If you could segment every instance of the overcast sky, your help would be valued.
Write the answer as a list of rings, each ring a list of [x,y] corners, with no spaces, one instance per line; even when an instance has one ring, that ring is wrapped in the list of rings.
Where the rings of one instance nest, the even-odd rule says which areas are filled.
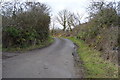
[[[80,21],[84,22],[87,20],[85,19],[88,15],[86,9],[88,7],[90,0],[36,0],[41,2],[47,4],[51,7],[51,11],[53,12],[51,12],[53,16],[52,17],[52,18],[58,15],[57,14],[57,13],[62,10],[65,9],[66,9],[72,12],[77,13],[78,13],[82,16],[83,16],[82,20]],[[60,26],[60,25],[56,23],[56,26],[60,28],[63,26]]]
[[[88,16],[87,11],[87,9],[86,9],[89,5],[91,0],[19,0],[22,1],[34,1],[44,3],[50,6],[51,8],[52,20],[53,18],[53,17],[57,16],[57,14],[60,10],[67,9],[72,12],[77,13],[78,13],[82,16],[84,17],[82,18],[81,22],[86,22],[87,21],[86,17]],[[15,1],[13,0],[1,0],[4,1]],[[107,2],[111,1],[115,1],[113,0],[103,0],[105,1],[109,1]],[[56,27],[60,27],[60,25],[56,24]],[[120,0],[114,0],[116,1],[120,1]],[[100,1],[98,0],[93,0],[96,1]]]
[[[84,17],[82,18],[81,22],[86,22],[87,21],[86,17],[88,16],[87,11],[87,9],[86,9],[89,5],[91,1],[92,0],[35,0],[43,3],[44,3],[50,6],[52,11],[51,14],[52,12],[53,17],[57,16],[57,14],[60,10],[67,9],[72,12],[77,13],[78,13],[82,16]],[[56,24],[56,27],[62,28],[63,27],[58,24]],[[110,1],[115,1],[113,0],[104,0],[109,2]],[[120,1],[120,0],[114,0],[116,1]],[[98,0],[94,0],[96,1]]]
[[[87,16],[86,9],[89,3],[89,0],[37,0],[43,3],[47,4],[51,7],[51,11],[53,12],[51,12],[53,16],[52,15],[52,19],[56,17],[54,16],[57,16],[57,13],[62,10],[65,9],[66,9],[72,12],[77,13],[78,13],[82,16],[84,16],[82,20],[80,21],[84,22],[87,20],[85,19]],[[58,27],[61,28],[63,27],[57,23],[55,23],[55,27],[58,28]],[[51,27],[52,29],[52,26]]]

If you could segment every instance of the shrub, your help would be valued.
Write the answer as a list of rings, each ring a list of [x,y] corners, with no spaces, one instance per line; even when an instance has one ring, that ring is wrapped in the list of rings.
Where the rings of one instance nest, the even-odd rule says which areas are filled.
[[[14,4],[13,3],[7,2],[9,3],[2,3],[4,7],[2,7],[3,13],[4,13],[6,14],[1,14],[3,17],[3,22],[1,23],[5,24],[3,26],[3,34],[2,39],[3,47],[5,48],[9,48],[16,47],[23,48],[31,45],[35,45],[40,44],[48,40],[49,36],[49,28],[50,20],[49,11],[49,7],[48,7],[44,4],[42,4],[38,2],[32,2],[18,3],[17,2],[15,6]],[[8,13],[10,14],[7,14],[7,10],[10,8],[11,8],[11,11],[13,7],[10,7],[11,6],[12,6],[16,7],[16,11],[12,11]],[[16,6],[17,5],[20,5],[20,10],[19,7]],[[7,4],[11,5],[10,6],[5,5]]]

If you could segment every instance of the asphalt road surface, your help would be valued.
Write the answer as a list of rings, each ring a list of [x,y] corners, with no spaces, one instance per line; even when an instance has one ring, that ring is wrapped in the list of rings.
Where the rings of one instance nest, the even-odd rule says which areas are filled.
[[[42,49],[38,49],[26,52],[18,55],[17,53],[4,53],[2,54],[6,54],[10,55],[10,58],[4,59],[3,60],[3,75],[2,73],[3,78],[73,78],[77,77],[76,72],[74,65],[74,60],[72,54],[72,53],[74,50],[74,45],[71,41],[67,39],[63,39],[55,38],[55,42],[49,46],[47,47]]]

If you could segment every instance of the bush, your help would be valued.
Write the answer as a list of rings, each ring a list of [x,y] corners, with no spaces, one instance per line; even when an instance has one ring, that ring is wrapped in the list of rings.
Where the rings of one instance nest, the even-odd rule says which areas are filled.
[[[3,30],[3,47],[6,47],[4,46],[9,47],[17,47],[15,46],[20,47],[26,47],[24,46],[39,44],[45,41],[46,40],[48,39],[45,37],[49,37],[47,36],[48,34],[44,32],[40,33],[36,33],[38,32],[36,30],[31,28],[27,29],[18,29],[15,27],[8,27],[4,29]]]
[[[39,3],[35,2],[28,2],[24,3],[20,3],[22,4],[16,3],[18,5],[23,5],[19,7],[21,8],[20,10],[24,10],[23,11],[19,11],[19,9],[18,7],[15,8],[18,9],[18,13],[17,11],[15,12],[16,11],[11,11],[10,14],[7,14],[7,11],[6,9],[10,7],[8,5],[7,8],[4,4],[2,5],[6,7],[6,8],[2,7],[4,11],[3,12],[8,15],[6,15],[2,14],[3,18],[3,22],[1,23],[5,24],[3,26],[3,34],[2,38],[3,48],[8,48],[17,47],[22,48],[33,45],[37,45],[42,43],[48,40],[49,36],[49,28],[50,20],[49,11],[49,7],[48,7],[44,4]],[[15,7],[16,6],[12,3],[9,3],[10,5]],[[25,7],[26,9],[26,10],[24,9]],[[14,14],[11,13],[14,12]],[[8,4],[7,2],[6,4]],[[26,7],[27,5],[27,9]],[[13,8],[12,6],[11,8]],[[5,10],[6,12],[4,12]]]

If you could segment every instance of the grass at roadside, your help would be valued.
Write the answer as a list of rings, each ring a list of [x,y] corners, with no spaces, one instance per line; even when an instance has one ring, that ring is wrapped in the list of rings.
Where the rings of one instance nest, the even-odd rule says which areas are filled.
[[[54,42],[54,40],[51,36],[47,41],[38,45],[29,46],[25,48],[18,48],[20,47],[16,48],[3,48],[2,50],[6,52],[23,52],[35,49],[40,48],[42,48],[48,46]]]
[[[67,38],[71,40],[79,46],[79,49],[78,47],[77,51],[80,57],[84,64],[83,65],[84,68],[86,69],[85,72],[87,78],[118,78],[118,66],[113,64],[112,63],[108,61],[104,61],[100,56],[101,54],[100,52],[89,47],[88,46],[88,45],[83,42],[85,41],[79,40],[78,39],[74,37],[69,37],[71,38]]]

